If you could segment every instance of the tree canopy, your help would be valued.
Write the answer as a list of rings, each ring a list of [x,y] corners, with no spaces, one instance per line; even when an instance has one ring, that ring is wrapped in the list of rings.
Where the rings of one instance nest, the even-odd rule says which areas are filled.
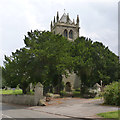
[[[23,90],[23,93],[26,93],[26,89],[30,83],[32,83],[36,84],[37,82],[41,82],[47,91],[48,86],[49,87],[56,88],[58,92],[59,91],[60,91],[62,87],[62,75],[66,75],[67,77],[68,72],[70,72],[74,71],[81,79],[81,87],[84,92],[85,87],[92,87],[97,81],[99,84],[102,79],[104,85],[105,85],[113,81],[117,81],[118,79],[118,67],[119,63],[118,60],[118,56],[117,56],[101,43],[99,42],[94,42],[90,39],[84,37],[80,37],[75,40],[76,41],[71,42],[61,35],[54,35],[53,33],[49,32],[35,30],[35,31],[28,32],[24,39],[25,47],[21,48],[20,50],[16,50],[16,52],[12,52],[12,54],[10,57],[6,56],[5,57],[3,72],[3,76],[8,86],[12,87],[16,87],[19,83],[20,88]]]
[[[4,74],[7,80],[8,85],[12,86],[13,87],[15,85],[20,84],[20,86],[24,91],[25,94],[25,89],[29,84],[30,82],[34,83],[41,82],[44,86],[48,86],[52,85],[55,86],[62,81],[62,74],[67,75],[67,71],[65,70],[69,70],[70,72],[72,65],[72,58],[70,55],[70,50],[71,42],[67,40],[60,35],[55,35],[49,32],[42,31],[44,32],[38,31],[37,30],[32,32],[28,32],[28,33],[27,37],[26,35],[24,41],[26,46],[18,51],[17,49],[15,53],[12,53],[12,56],[8,57],[5,56],[5,74]]]
[[[118,81],[118,64],[119,64],[118,60],[118,56],[117,56],[108,49],[108,47],[105,47],[102,43],[98,42],[92,42],[92,40],[84,37],[80,37],[74,41],[74,45],[72,46],[72,50],[71,54],[74,58],[74,69],[75,73],[81,77],[81,89],[82,87],[84,88],[83,91],[84,92],[85,87],[92,87],[95,83],[99,83],[99,85],[101,80],[102,80],[104,85],[111,83],[113,81]]]

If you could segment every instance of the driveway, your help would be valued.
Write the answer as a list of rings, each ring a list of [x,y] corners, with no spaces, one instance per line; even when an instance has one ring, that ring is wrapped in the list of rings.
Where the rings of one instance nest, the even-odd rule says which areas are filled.
[[[51,114],[64,116],[68,117],[79,118],[97,118],[99,117],[95,115],[98,113],[106,112],[110,111],[114,111],[118,110],[118,107],[106,106],[102,105],[103,101],[104,100],[99,99],[93,100],[94,99],[90,99],[74,98],[57,98],[59,99],[54,99],[50,102],[47,103],[47,106],[42,106],[44,107],[40,106],[31,107],[27,108],[30,109],[43,112]]]

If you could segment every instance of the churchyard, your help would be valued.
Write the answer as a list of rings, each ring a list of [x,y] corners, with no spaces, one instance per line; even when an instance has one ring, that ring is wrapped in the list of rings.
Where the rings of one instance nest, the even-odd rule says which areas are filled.
[[[32,110],[35,110],[44,112],[52,114],[56,114],[64,116],[72,117],[76,118],[81,117],[85,117],[98,118],[102,117],[107,118],[118,118],[118,115],[117,106],[113,103],[114,106],[110,106],[106,104],[112,104],[112,102],[110,101],[111,103],[105,103],[106,97],[101,95],[103,91],[101,91],[100,86],[98,83],[93,86],[93,88],[90,88],[88,94],[85,94],[88,96],[81,96],[80,91],[80,89],[77,89],[70,92],[62,91],[58,94],[50,93],[45,93],[47,94],[43,95],[43,88],[41,84],[39,82],[35,87],[35,89],[32,88],[32,85],[30,91],[25,96],[22,92],[22,89],[18,88],[12,88],[6,87],[2,90],[1,88],[0,93],[0,94],[4,94],[3,95],[2,101],[6,103],[11,103],[23,105],[28,105],[28,108]],[[115,88],[119,87],[114,83],[113,85],[111,90],[114,92],[113,86]],[[107,90],[111,91],[110,90],[109,88],[112,86],[108,86],[107,89]],[[89,93],[95,93],[94,96],[91,94]],[[46,108],[41,108],[41,106],[43,106]],[[114,101],[114,99],[110,99],[113,101]],[[109,111],[113,111],[114,112],[109,112]],[[117,104],[117,100],[116,98],[116,102]],[[92,108],[92,112],[91,114],[91,110]],[[74,113],[73,111],[74,109]]]
[[[118,82],[119,80],[118,71],[120,68],[118,56],[116,55],[100,42],[94,42],[90,39],[82,36],[80,38],[78,33],[73,41],[73,34],[74,30],[69,30],[69,37],[65,28],[64,35],[55,34],[54,28],[60,21],[58,23],[58,16],[57,19],[57,23],[54,22],[54,25],[51,25],[51,32],[47,31],[42,31],[36,30],[28,32],[24,40],[25,46],[19,50],[18,49],[9,56],[5,56],[4,66],[0,67],[2,70],[2,85],[0,84],[1,88],[4,88],[3,91],[1,89],[0,92],[2,95],[2,102],[18,104],[32,106],[39,106],[40,108],[35,107],[34,109],[43,110],[43,112],[50,112],[51,114],[55,114],[66,115],[72,117],[89,117],[97,114],[101,112],[108,112],[109,110],[113,111],[117,110],[116,107],[109,107],[102,106],[102,104],[119,106],[120,102],[118,101],[120,100]],[[67,22],[73,25],[69,19],[68,20],[69,16],[64,13],[62,18],[65,18]],[[79,16],[77,16],[77,22],[75,30],[79,28]],[[65,22],[64,19],[60,23]],[[91,114],[91,109],[94,110]],[[59,99],[57,103],[56,102],[57,99]],[[46,106],[41,108],[40,106]],[[67,38],[70,37],[70,40]],[[69,99],[63,99],[68,98]]]

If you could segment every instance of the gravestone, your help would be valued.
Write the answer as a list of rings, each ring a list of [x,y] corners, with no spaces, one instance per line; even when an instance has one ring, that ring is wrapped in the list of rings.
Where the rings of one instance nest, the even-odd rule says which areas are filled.
[[[39,103],[40,99],[41,99],[45,98],[43,96],[43,86],[39,81],[35,87],[34,100],[35,105],[39,105]]]
[[[101,87],[97,82],[94,86],[94,90],[95,89],[100,92],[101,91]]]
[[[95,93],[96,91],[96,96],[99,96],[101,91],[101,86],[97,83],[96,83],[93,88],[94,88]]]

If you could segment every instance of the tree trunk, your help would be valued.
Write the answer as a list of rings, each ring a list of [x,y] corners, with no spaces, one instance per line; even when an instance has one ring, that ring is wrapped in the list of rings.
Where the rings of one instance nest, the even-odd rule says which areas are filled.
[[[85,90],[84,86],[81,86],[81,92],[80,92],[82,96],[84,95],[85,91]]]
[[[26,94],[27,92],[26,88],[22,88],[23,94]]]

